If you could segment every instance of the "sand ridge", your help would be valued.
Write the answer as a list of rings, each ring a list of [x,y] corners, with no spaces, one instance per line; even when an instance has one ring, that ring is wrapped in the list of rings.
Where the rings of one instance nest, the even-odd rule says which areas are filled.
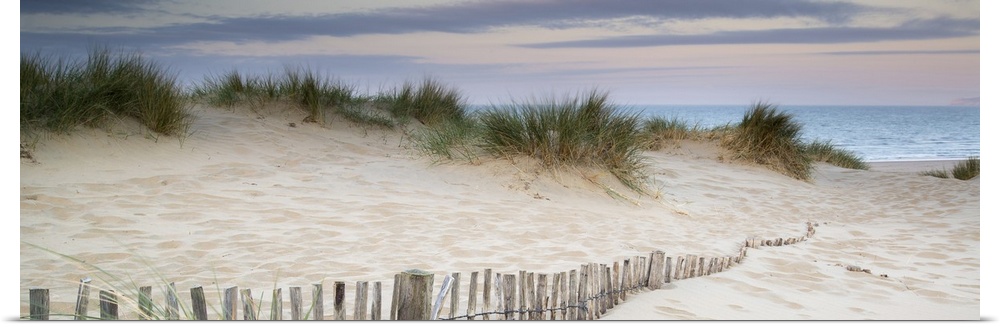
[[[897,171],[853,171],[820,164],[814,182],[797,181],[759,167],[719,161],[710,149],[688,144],[648,153],[653,193],[645,196],[627,192],[604,172],[584,170],[548,171],[518,160],[486,159],[476,163],[437,162],[419,153],[400,132],[357,127],[340,121],[327,128],[301,122],[301,116],[287,111],[255,112],[196,107],[192,133],[183,139],[112,135],[96,130],[47,139],[32,153],[37,162],[21,164],[21,240],[84,260],[84,266],[24,244],[20,248],[21,314],[27,312],[27,289],[33,287],[50,287],[54,310],[70,311],[80,277],[97,275],[90,264],[143,284],[158,285],[160,276],[184,290],[203,284],[211,300],[217,287],[238,286],[256,291],[345,280],[352,295],[355,281],[383,281],[383,300],[391,297],[392,274],[414,267],[434,272],[439,280],[451,272],[528,270],[543,273],[566,271],[588,262],[607,263],[661,249],[669,256],[688,254],[711,256],[732,254],[746,238],[798,235],[807,221],[820,223],[816,237],[793,246],[754,250],[742,265],[723,273],[679,282],[669,289],[640,293],[608,313],[607,319],[975,319],[979,318],[979,181],[945,180]],[[868,268],[873,274],[846,271],[845,264]]]

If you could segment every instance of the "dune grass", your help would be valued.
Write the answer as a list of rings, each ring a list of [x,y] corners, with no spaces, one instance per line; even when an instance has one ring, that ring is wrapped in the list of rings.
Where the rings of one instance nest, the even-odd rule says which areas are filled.
[[[979,176],[980,166],[980,159],[977,157],[971,157],[962,162],[956,163],[953,167],[951,171],[953,177],[960,180],[969,180]]]
[[[328,112],[346,111],[345,115],[360,122],[369,122],[365,117],[361,117],[362,113],[356,110],[343,109],[349,104],[356,102],[355,92],[353,87],[332,80],[306,68],[300,67],[286,67],[283,73],[279,75],[270,74],[264,75],[244,75],[235,70],[219,75],[207,77],[204,82],[193,91],[193,95],[197,98],[203,99],[212,105],[223,107],[232,107],[238,105],[247,105],[257,107],[269,102],[282,101],[290,102],[307,113],[303,121],[308,122],[323,123]]]
[[[637,114],[626,113],[608,101],[608,93],[595,90],[575,98],[538,100],[532,100],[491,107],[481,115],[483,149],[497,156],[523,155],[539,159],[546,166],[575,165],[598,166],[607,170],[626,186],[636,191],[643,191],[642,182],[645,178],[642,151],[648,147],[646,139],[641,133],[640,119]]]
[[[458,122],[467,119],[466,106],[464,98],[458,89],[450,87],[433,78],[425,78],[418,86],[410,82],[406,83],[390,95],[381,98],[388,104],[389,110],[397,119],[403,120],[409,118],[415,119],[425,125],[431,126],[447,122]]]
[[[190,124],[185,96],[176,83],[176,77],[154,63],[143,58],[139,53],[115,52],[105,48],[98,48],[91,51],[85,60],[70,60],[45,56],[38,54],[21,54],[21,67],[20,130],[25,133],[32,134],[38,131],[47,131],[65,133],[79,126],[100,127],[111,119],[127,118],[136,120],[153,132],[165,135],[174,135],[184,132]]]
[[[756,103],[750,107],[739,124],[733,127],[731,131],[721,141],[721,145],[732,153],[734,158],[762,165],[794,178],[807,181],[811,179],[813,161],[800,137],[802,126],[793,120],[792,115],[779,111],[776,106],[763,103]]]
[[[949,174],[947,170],[943,169],[932,169],[934,170],[923,171],[918,173],[918,175],[923,176],[928,176],[940,178],[945,179],[949,178]]]
[[[943,168],[939,169],[935,169],[919,172],[918,175],[923,176],[930,176],[945,179],[952,177],[961,180],[971,180],[979,175],[980,158],[976,157],[970,157],[963,161],[956,163],[951,169],[949,175],[949,170]]]
[[[864,170],[870,169],[869,164],[865,162],[862,158],[852,152],[843,149],[837,148],[830,141],[822,142],[817,140],[805,145],[805,152],[814,162],[825,162],[839,167],[851,169]]]

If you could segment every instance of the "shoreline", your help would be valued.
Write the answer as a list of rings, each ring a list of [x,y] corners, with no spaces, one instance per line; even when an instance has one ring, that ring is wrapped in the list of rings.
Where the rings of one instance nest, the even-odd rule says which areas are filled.
[[[940,169],[950,170],[956,163],[959,163],[967,159],[918,159],[916,160],[899,160],[871,161],[867,162],[871,167],[870,171],[889,172],[894,172],[917,173],[925,171]]]

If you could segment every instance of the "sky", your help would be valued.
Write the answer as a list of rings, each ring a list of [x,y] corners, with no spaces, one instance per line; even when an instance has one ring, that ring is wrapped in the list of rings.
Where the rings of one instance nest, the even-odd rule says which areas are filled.
[[[749,104],[758,101],[792,105],[946,105],[960,103],[978,105],[980,85],[980,2],[959,0],[852,1],[752,0],[607,1],[603,0],[375,1],[137,0],[37,0],[20,2],[20,52],[80,58],[98,46],[137,52],[175,73],[179,82],[189,86],[233,70],[249,74],[280,73],[286,67],[305,67],[371,94],[430,77],[457,88],[474,104],[488,104],[539,96],[571,94],[596,89],[608,91],[616,102],[627,104]]]

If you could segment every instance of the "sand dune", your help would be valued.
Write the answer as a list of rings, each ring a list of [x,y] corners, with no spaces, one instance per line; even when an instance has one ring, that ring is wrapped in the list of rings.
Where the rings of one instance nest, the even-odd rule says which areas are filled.
[[[438,278],[452,272],[528,270],[543,273],[566,271],[588,262],[607,263],[660,249],[668,254],[731,255],[747,237],[783,237],[803,234],[806,222],[819,223],[815,237],[793,246],[753,249],[744,264],[723,273],[675,282],[664,290],[641,292],[611,311],[604,319],[980,319],[980,182],[917,176],[913,164],[858,172],[821,164],[812,183],[794,180],[759,167],[720,162],[712,146],[685,142],[648,154],[654,192],[643,197],[624,190],[606,173],[582,169],[542,170],[527,160],[482,159],[479,163],[437,162],[419,153],[401,132],[356,127],[340,121],[327,128],[301,122],[302,116],[282,111],[256,113],[197,107],[190,136],[155,140],[126,128],[110,133],[93,129],[44,139],[33,154],[38,163],[22,162],[20,173],[20,240],[86,261],[82,265],[22,243],[20,247],[20,314],[27,314],[28,288],[50,288],[54,311],[71,312],[79,278],[101,276],[89,264],[143,285],[159,285],[160,278],[177,283],[181,291],[203,284],[213,297],[216,287],[238,286],[260,292],[273,288],[346,281],[351,295],[354,281],[383,281],[383,298],[390,298],[393,274],[413,267],[434,272]],[[846,270],[849,265],[870,269],[871,274]]]

